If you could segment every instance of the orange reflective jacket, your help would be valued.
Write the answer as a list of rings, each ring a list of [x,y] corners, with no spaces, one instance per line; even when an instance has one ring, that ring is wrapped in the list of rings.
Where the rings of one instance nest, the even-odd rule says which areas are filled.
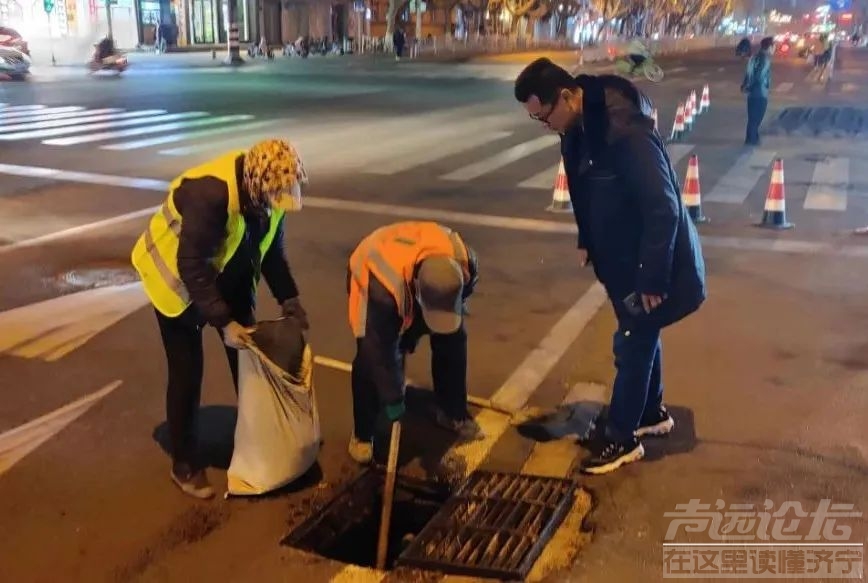
[[[411,289],[415,269],[422,260],[432,256],[449,256],[454,258],[462,268],[466,285],[471,279],[468,250],[458,233],[435,222],[409,221],[396,223],[379,228],[364,239],[350,257],[349,321],[355,338],[364,337],[366,324],[369,278],[372,274],[394,297],[402,322],[401,333],[406,332],[413,320],[414,295]]]

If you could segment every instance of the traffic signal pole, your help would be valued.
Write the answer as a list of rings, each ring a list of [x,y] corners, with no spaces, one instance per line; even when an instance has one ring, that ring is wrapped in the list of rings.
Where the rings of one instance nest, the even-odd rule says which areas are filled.
[[[43,0],[43,4],[47,19],[48,27],[49,39],[51,58],[52,65],[56,67],[56,60],[55,55],[53,49],[53,39],[51,19],[51,13],[54,7],[54,0]]]

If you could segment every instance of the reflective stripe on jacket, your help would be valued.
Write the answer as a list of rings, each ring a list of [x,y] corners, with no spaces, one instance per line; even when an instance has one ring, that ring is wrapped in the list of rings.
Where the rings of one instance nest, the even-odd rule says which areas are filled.
[[[412,324],[414,300],[412,284],[416,268],[424,259],[433,256],[449,256],[454,258],[461,267],[466,285],[471,281],[468,250],[459,234],[446,227],[434,222],[408,221],[381,227],[365,238],[350,256],[349,322],[355,338],[363,338],[366,326],[369,278],[373,274],[394,298],[402,321],[401,333],[405,332]]]
[[[243,152],[236,151],[227,154],[187,171],[175,179],[170,186],[168,197],[151,219],[148,227],[137,241],[131,255],[132,264],[138,272],[143,284],[144,290],[155,308],[167,317],[177,317],[192,303],[185,285],[179,275],[177,257],[182,226],[182,217],[174,204],[174,193],[183,181],[210,176],[219,179],[227,185],[228,197],[226,235],[223,243],[212,261],[218,273],[222,272],[237,250],[245,234],[246,224],[242,213],[236,174],[236,160]],[[281,211],[271,211],[268,231],[260,242],[260,261],[270,246],[285,213]]]

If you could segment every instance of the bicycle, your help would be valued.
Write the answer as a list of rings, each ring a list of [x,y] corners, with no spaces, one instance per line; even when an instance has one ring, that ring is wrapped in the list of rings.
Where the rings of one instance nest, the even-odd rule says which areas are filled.
[[[633,63],[629,58],[621,57],[615,63],[616,71],[622,75],[627,76],[634,77],[640,73],[650,81],[656,83],[661,81],[664,77],[664,72],[661,67],[654,62],[651,58],[646,58],[643,63],[634,69]]]

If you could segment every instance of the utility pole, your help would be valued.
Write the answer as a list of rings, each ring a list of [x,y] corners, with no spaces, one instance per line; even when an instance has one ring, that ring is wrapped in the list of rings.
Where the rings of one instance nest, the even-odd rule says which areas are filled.
[[[107,20],[108,36],[109,38],[113,38],[112,12],[112,4],[116,4],[117,0],[105,0],[105,4]]]
[[[239,35],[237,19],[237,0],[228,0],[228,4],[227,17],[229,21],[228,34],[228,56],[224,63],[230,65],[237,66],[245,63],[240,54]]]
[[[416,6],[416,51],[418,57],[418,52],[421,41],[422,33],[422,0],[415,0]]]

